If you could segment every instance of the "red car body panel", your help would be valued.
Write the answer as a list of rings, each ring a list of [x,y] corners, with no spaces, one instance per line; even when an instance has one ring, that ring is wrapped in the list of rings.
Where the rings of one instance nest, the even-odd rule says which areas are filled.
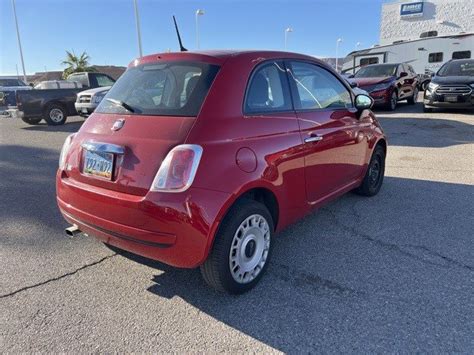
[[[223,52],[157,54],[141,58],[138,64],[177,60],[203,61],[221,66],[197,117],[139,116],[95,113],[91,115],[74,138],[68,153],[66,169],[57,172],[57,197],[59,208],[68,222],[112,245],[174,266],[191,268],[200,265],[206,260],[220,222],[234,202],[241,196],[252,189],[264,189],[274,196],[278,204],[276,229],[280,230],[322,204],[358,186],[364,177],[374,146],[386,137],[371,110],[358,111],[354,109],[299,112],[294,111],[260,115],[244,115],[243,104],[249,79],[254,68],[268,59],[298,59],[317,64],[334,73],[332,69],[314,58],[291,53],[275,52]],[[153,179],[167,153],[177,144],[199,144],[204,150],[192,187],[183,192],[175,193],[149,191]],[[82,159],[81,144],[87,141],[105,142],[124,146],[125,152],[112,181],[91,178],[81,173]],[[110,129],[117,118],[123,118],[126,122],[121,130],[114,132]],[[308,144],[303,141],[314,134],[323,135],[325,140]]]

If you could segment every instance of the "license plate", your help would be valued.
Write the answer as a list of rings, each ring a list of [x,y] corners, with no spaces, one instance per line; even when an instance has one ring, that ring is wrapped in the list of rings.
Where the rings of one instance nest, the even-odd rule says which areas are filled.
[[[82,113],[87,114],[88,112],[87,108],[82,108],[81,111]]]
[[[111,153],[98,152],[94,151],[85,150],[84,162],[83,171],[86,174],[110,180],[112,179],[113,164],[114,160],[114,155]]]
[[[446,102],[456,102],[458,101],[458,97],[456,96],[445,96],[445,98],[444,98]]]

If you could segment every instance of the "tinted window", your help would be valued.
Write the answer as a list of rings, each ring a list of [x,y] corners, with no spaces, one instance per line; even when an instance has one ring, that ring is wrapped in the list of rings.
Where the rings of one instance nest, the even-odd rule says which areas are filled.
[[[78,82],[82,84],[82,86],[89,86],[89,83],[86,74],[71,74],[67,79],[67,81],[74,81]]]
[[[456,51],[458,52],[453,52],[452,57],[452,59],[470,59],[471,57],[471,51]]]
[[[456,61],[448,62],[443,65],[440,69],[437,74],[439,76],[474,76],[474,60],[458,60]]]
[[[378,64],[379,60],[379,58],[377,57],[371,57],[369,58],[362,58],[360,61],[360,65],[361,67],[366,65],[377,64]]]
[[[109,91],[105,99],[101,101],[96,111],[103,113],[127,113],[149,115],[182,116],[197,116],[210,87],[220,67],[200,62],[161,62],[156,64],[147,64],[130,68],[125,72]],[[126,110],[131,108],[133,112]]]
[[[430,53],[429,56],[428,61],[431,63],[442,62],[443,60],[443,53],[441,52],[437,52],[435,53]]]
[[[245,101],[244,110],[247,113],[259,113],[283,111],[292,110],[291,100],[284,65],[280,62],[276,61],[274,62],[266,63],[256,69],[250,80]]]
[[[382,64],[378,65],[373,65],[362,68],[355,74],[355,77],[359,78],[378,77],[395,76],[396,74],[397,69],[398,65],[394,64]]]
[[[106,75],[102,74],[96,74],[98,75],[94,75],[97,83],[97,86],[102,87],[107,86],[111,86],[113,85],[115,81],[113,79]]]
[[[295,101],[295,105],[297,109],[318,109],[335,108],[333,109],[352,107],[352,102],[350,92],[334,75],[327,70],[312,64],[301,62],[292,62],[290,72],[296,86],[298,97]]]

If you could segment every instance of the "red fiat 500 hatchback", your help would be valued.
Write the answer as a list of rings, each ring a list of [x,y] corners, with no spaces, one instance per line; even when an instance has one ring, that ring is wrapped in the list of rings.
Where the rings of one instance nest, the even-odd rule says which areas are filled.
[[[351,190],[369,196],[377,194],[383,182],[387,142],[377,119],[370,110],[373,101],[365,95],[354,95],[349,85],[330,67],[312,57],[293,53],[258,51],[230,52],[209,51],[196,53],[185,52],[150,55],[134,61],[77,133],[67,137],[62,150],[57,178],[57,201],[64,218],[73,226],[67,230],[69,234],[84,232],[116,247],[178,267],[191,268],[200,266],[204,279],[214,288],[232,293],[242,293],[253,287],[263,275],[271,255],[274,234],[310,211]]]

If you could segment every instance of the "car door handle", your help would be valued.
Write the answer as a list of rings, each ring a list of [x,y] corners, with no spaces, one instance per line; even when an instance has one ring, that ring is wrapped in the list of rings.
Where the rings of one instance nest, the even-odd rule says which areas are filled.
[[[307,143],[315,142],[320,141],[324,138],[323,137],[319,135],[313,135],[309,137],[304,139],[304,142]]]

